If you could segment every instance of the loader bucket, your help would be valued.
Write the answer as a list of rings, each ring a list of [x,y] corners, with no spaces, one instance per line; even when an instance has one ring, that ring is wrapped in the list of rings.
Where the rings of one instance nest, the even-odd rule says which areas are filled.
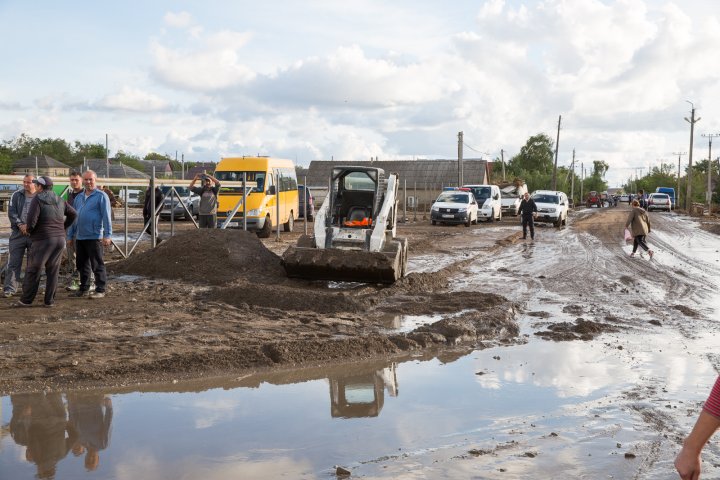
[[[323,280],[391,284],[403,276],[403,262],[405,258],[401,243],[393,241],[391,246],[383,252],[373,252],[349,250],[308,248],[293,246],[289,247],[282,256],[282,262],[288,277],[318,280]]]

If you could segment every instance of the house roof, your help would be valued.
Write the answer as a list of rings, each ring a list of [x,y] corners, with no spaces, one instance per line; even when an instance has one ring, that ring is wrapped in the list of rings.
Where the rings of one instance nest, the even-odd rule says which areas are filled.
[[[150,176],[136,169],[112,159],[109,162],[109,176],[108,173],[108,162],[104,159],[87,159],[81,169],[83,171],[90,169],[96,172],[97,176],[101,178],[150,178]]]
[[[149,176],[152,175],[152,170],[154,165],[156,175],[170,173],[173,171],[170,162],[165,160],[140,160],[140,162],[143,166],[143,172]]]
[[[23,158],[15,161],[12,168],[19,169],[35,168],[36,166],[39,168],[71,168],[71,167],[47,155],[37,155]]]
[[[387,173],[398,173],[400,183],[405,185],[409,188],[414,187],[423,188],[427,185],[436,188],[442,186],[457,186],[458,180],[458,160],[409,160],[349,161],[337,160],[327,161],[317,160],[311,162],[307,174],[307,183],[311,186],[323,186],[327,184],[333,168],[339,166],[358,166],[382,168]],[[487,184],[487,161],[476,159],[468,159],[463,161],[463,184]]]

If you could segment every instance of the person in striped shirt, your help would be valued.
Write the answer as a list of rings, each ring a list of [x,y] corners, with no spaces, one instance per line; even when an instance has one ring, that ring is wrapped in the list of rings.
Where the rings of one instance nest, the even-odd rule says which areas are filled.
[[[712,436],[720,427],[720,377],[718,377],[710,394],[704,405],[702,410],[691,432],[685,440],[682,448],[675,460],[675,466],[682,480],[696,480],[700,478],[701,468],[701,461],[700,456],[703,448]]]

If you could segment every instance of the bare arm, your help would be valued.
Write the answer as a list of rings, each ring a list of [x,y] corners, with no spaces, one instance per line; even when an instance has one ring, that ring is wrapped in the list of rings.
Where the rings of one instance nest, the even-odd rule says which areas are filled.
[[[700,457],[702,449],[708,441],[720,426],[720,419],[703,410],[700,414],[696,423],[690,434],[686,439],[680,452],[675,460],[675,466],[682,480],[696,480],[700,478],[701,468],[701,461]]]

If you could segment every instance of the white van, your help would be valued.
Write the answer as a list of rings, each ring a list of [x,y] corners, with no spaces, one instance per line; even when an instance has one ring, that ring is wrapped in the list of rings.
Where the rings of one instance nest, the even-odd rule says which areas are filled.
[[[496,221],[500,221],[502,217],[502,209],[500,188],[496,185],[464,185],[462,189],[469,189],[474,195],[478,205],[478,220],[482,218],[489,222]]]
[[[142,205],[141,198],[142,190],[136,189],[127,189],[127,200],[125,197],[126,188],[121,188],[119,193],[119,197],[122,202],[128,205]]]

